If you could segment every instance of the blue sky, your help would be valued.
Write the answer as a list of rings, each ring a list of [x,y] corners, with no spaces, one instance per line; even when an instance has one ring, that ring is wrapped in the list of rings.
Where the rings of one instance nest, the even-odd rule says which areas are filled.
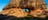
[[[0,0],[0,10],[1,10],[11,1],[8,0]]]
[[[46,6],[48,9],[48,0],[43,0],[46,2]]]
[[[11,0],[0,0],[0,10],[2,10],[10,1]],[[46,6],[48,9],[48,0],[43,0],[46,2]]]

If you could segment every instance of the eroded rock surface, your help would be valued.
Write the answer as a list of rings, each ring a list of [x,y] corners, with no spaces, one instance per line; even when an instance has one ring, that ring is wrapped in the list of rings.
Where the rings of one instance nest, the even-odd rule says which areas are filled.
[[[42,3],[42,0],[38,0],[38,3],[37,0],[31,0],[33,1],[27,0],[11,0],[11,1],[8,6],[5,7],[0,14],[6,15],[9,16],[21,17],[25,17],[29,15],[35,17],[43,17],[43,18],[47,16],[45,14],[44,16],[43,10],[45,13],[46,5],[43,1]],[[30,9],[28,10],[23,10],[25,9]],[[26,1],[27,1],[27,2],[26,3]],[[30,12],[27,12],[28,11]]]

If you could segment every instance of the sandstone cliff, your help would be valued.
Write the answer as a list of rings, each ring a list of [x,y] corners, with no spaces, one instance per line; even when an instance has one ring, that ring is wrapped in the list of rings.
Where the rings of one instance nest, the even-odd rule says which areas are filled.
[[[9,16],[21,17],[25,17],[29,15],[35,17],[39,17],[43,18],[46,17],[45,10],[46,10],[46,6],[45,2],[42,1],[44,0],[37,0],[39,1],[35,0],[11,0],[8,6],[7,6],[2,10],[1,14]],[[24,11],[24,9],[25,9],[25,10]],[[27,10],[26,11],[26,9],[27,9]],[[29,10],[29,11],[28,12],[28,10]],[[44,13],[43,14],[43,12],[44,12]]]

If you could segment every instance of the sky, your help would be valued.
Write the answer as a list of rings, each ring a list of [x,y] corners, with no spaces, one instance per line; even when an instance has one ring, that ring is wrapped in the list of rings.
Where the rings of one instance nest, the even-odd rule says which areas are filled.
[[[0,0],[0,10],[1,12],[3,8],[7,5],[9,5],[7,4],[11,1],[9,0]],[[48,9],[48,0],[43,0],[46,2],[46,6]]]
[[[7,4],[11,1],[9,0],[0,0],[0,10],[1,12],[3,8],[7,5],[9,5]]]

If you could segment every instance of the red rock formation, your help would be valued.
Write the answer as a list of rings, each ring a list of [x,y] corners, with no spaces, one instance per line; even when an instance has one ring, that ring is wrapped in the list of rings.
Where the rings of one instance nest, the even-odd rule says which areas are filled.
[[[11,0],[8,6],[5,7],[1,13],[4,15],[11,16],[22,17],[26,17],[24,16],[30,15],[34,17],[43,17],[43,19],[46,15],[43,14],[45,13],[41,13],[46,9],[46,4],[42,1],[44,0]],[[25,12],[23,9],[25,8],[29,8],[30,12]]]

